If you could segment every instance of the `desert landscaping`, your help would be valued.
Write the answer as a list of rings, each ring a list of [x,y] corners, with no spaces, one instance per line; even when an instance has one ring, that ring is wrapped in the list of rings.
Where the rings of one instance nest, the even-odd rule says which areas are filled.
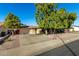
[[[15,55],[13,56],[18,55],[31,55],[29,56],[33,55],[31,56],[36,55],[41,55],[39,56],[46,55],[44,56],[48,55],[46,56],[52,55],[50,56],[59,55],[57,56],[62,55],[67,55],[65,56],[72,55],[73,57],[74,54],[79,55],[79,50],[78,52],[79,48],[78,46],[79,42],[78,44],[79,40],[79,33],[78,35],[79,32],[74,32],[72,33],[68,33],[56,34],[56,38],[54,39],[53,40],[54,36],[55,35],[43,35],[45,34],[39,35],[30,35],[26,34],[22,35],[24,34],[18,35],[16,35],[9,37],[7,41],[5,39],[5,42],[1,45],[0,46],[0,55]],[[67,48],[65,45],[65,44],[68,46]],[[63,39],[64,43],[62,41]]]

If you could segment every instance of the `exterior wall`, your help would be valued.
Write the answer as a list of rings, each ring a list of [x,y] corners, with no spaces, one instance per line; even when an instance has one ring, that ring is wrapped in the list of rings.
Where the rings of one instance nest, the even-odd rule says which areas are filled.
[[[20,30],[20,34],[28,34],[30,29],[26,28],[21,28]]]
[[[73,32],[75,30],[73,29],[69,29],[70,32]]]
[[[42,29],[36,28],[21,28],[20,30],[20,34],[40,34]]]
[[[79,27],[74,27],[74,31],[79,31]]]
[[[29,29],[29,34],[36,34],[36,30],[34,29]]]
[[[36,33],[39,34],[40,34],[40,33],[42,29],[37,29]]]
[[[29,29],[29,34],[40,34],[40,33],[42,29],[36,29],[32,28],[34,29]]]

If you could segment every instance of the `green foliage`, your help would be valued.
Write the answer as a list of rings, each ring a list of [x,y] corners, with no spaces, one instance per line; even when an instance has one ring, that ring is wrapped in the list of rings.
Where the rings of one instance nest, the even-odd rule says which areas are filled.
[[[68,28],[70,28],[72,24],[73,24],[77,17],[76,13],[70,13],[68,17]]]
[[[35,4],[36,8],[36,14],[35,12],[36,17],[36,21],[39,26],[40,27],[46,29],[65,29],[66,27],[66,29],[71,27],[71,26],[75,20],[77,18],[76,13],[70,13],[65,10],[67,9],[60,8],[62,9],[57,9],[57,4],[51,3],[46,4],[48,3],[41,3],[39,4]]]
[[[36,19],[37,23],[41,28],[45,28],[46,29],[51,27],[49,27],[50,25],[49,26],[50,21],[49,19],[50,19],[49,15],[50,17],[51,12],[55,10],[56,9],[56,5],[52,4],[48,4],[44,3],[46,4],[35,4],[36,8]],[[48,20],[49,20],[49,21],[48,22]]]
[[[6,28],[15,29],[20,28],[20,24],[21,25],[20,21],[18,17],[11,13],[9,13],[6,18],[4,24],[4,25]]]

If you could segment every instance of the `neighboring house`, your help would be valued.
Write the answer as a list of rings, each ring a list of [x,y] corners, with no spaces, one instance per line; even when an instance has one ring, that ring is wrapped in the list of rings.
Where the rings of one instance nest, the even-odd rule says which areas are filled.
[[[73,26],[74,30],[75,31],[79,31],[79,26]]]
[[[73,28],[70,28],[70,31],[79,31],[79,26],[74,25],[74,26],[71,27]]]
[[[69,31],[72,32],[74,31],[74,28],[70,28]]]
[[[4,22],[0,22],[0,32],[2,32],[3,28],[4,28],[3,23]]]

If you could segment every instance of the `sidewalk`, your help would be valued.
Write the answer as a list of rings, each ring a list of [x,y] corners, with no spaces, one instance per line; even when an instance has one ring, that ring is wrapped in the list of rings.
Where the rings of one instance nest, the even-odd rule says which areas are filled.
[[[41,54],[39,54],[40,56],[71,56],[71,55],[79,55],[79,46],[78,46],[79,45],[79,34],[70,34],[68,35],[68,34],[65,34],[64,37],[63,34],[61,35],[58,34],[58,35],[61,38],[60,40],[62,39],[64,41],[64,43],[62,41],[63,45],[57,48],[54,49],[52,49],[44,53]],[[67,45],[66,47],[65,44]],[[71,35],[71,36],[68,36]],[[64,44],[64,43],[66,43]],[[67,46],[69,46],[67,47]],[[72,50],[72,51],[71,51]]]

